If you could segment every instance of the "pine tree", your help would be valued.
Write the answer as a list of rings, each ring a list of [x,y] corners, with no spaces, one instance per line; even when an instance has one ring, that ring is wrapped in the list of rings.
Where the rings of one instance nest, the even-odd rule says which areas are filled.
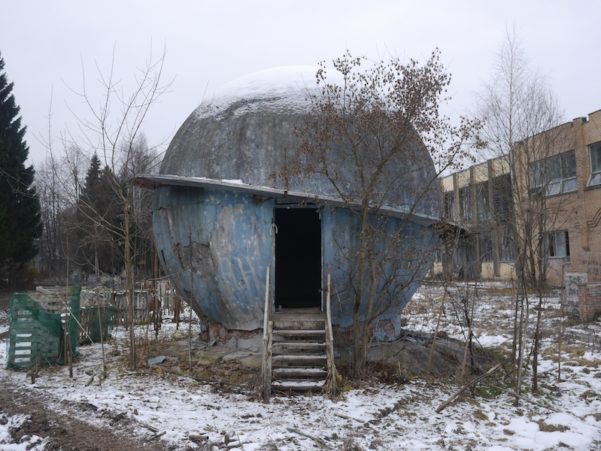
[[[8,82],[4,68],[4,61],[0,54],[0,275],[1,279],[0,283],[7,282],[11,283],[15,281],[15,277],[25,264],[37,254],[37,239],[42,235],[42,228],[39,199],[33,185],[34,177],[34,171],[33,166],[25,167],[25,162],[28,156],[29,149],[24,138],[26,128],[21,125],[21,119],[18,115],[19,109],[12,94],[13,83]]]
[[[115,195],[111,184],[113,179],[112,172],[108,167],[101,169],[101,162],[95,153],[91,159],[79,200],[78,204],[79,240],[79,261],[85,271],[90,273],[98,271],[113,273],[121,269],[117,264],[116,233],[119,227],[117,214],[119,206],[119,202]]]

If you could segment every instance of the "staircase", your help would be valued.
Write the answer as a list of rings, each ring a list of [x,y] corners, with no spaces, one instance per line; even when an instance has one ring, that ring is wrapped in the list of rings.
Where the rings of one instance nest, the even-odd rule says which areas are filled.
[[[327,374],[326,331],[326,315],[316,308],[304,308],[300,309],[287,309],[272,314],[273,327],[272,334],[272,391],[320,391],[324,386]]]
[[[330,274],[327,275],[327,282],[325,312],[317,308],[289,309],[273,312],[270,296],[270,268],[267,266],[264,310],[262,363],[261,374],[262,381],[261,396],[267,403],[273,391],[287,392],[296,391],[324,391],[331,395],[337,394],[337,372],[335,367],[330,299]]]

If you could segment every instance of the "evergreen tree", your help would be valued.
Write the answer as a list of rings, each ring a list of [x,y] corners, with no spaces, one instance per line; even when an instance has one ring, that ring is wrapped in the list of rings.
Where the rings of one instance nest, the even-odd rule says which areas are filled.
[[[101,162],[95,153],[92,157],[78,203],[79,231],[79,250],[78,254],[79,260],[85,271],[92,273],[97,269],[102,272],[114,273],[120,270],[122,265],[118,264],[116,244],[117,240],[116,234],[119,229],[118,213],[120,204],[111,185],[113,179],[112,172],[107,166],[101,171]]]
[[[29,150],[24,138],[26,128],[21,125],[21,119],[18,115],[19,109],[12,94],[13,83],[8,82],[4,69],[4,62],[0,54],[0,277],[2,282],[14,282],[17,274],[23,267],[25,263],[34,257],[38,252],[36,240],[41,236],[42,228],[39,200],[33,183],[34,179],[34,171],[33,166],[25,167],[25,163]]]

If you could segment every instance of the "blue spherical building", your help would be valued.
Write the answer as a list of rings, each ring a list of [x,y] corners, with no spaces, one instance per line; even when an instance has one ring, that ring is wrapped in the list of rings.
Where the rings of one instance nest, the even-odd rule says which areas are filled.
[[[198,107],[178,130],[165,155],[159,175],[139,177],[140,184],[155,189],[153,228],[160,261],[179,292],[200,316],[230,329],[253,330],[262,328],[267,267],[271,268],[270,293],[276,308],[322,307],[326,273],[332,273],[332,319],[334,326],[347,327],[352,324],[352,303],[348,279],[353,270],[348,254],[356,244],[359,223],[350,206],[341,201],[329,181],[315,177],[285,179],[286,165],[298,151],[299,138],[296,132],[312,109],[308,97],[315,90],[315,69],[292,67],[260,72],[228,84],[215,96]],[[390,201],[374,214],[374,219],[395,233],[402,229],[402,239],[398,241],[398,255],[405,270],[396,277],[405,278],[405,288],[380,312],[381,326],[376,331],[377,338],[394,339],[400,331],[400,312],[415,290],[431,263],[430,251],[438,239],[431,226],[438,213],[438,197],[433,163],[426,148],[419,142],[402,163],[408,169],[402,180],[392,180]],[[413,198],[419,192],[420,200]]]

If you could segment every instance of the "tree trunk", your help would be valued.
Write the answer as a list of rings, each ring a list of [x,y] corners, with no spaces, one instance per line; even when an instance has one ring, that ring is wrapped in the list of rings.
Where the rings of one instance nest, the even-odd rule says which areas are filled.
[[[538,360],[540,337],[540,326],[542,314],[542,309],[543,299],[541,282],[539,282],[539,293],[537,316],[535,328],[534,339],[533,351],[532,372],[532,393],[536,392],[538,389]]]
[[[131,369],[136,369],[137,365],[134,320],[134,304],[135,302],[133,265],[131,251],[130,228],[130,212],[128,198],[124,202],[124,255],[126,275],[126,287],[128,295],[128,315],[129,331],[130,349],[129,362]]]
[[[517,394],[514,405],[517,406],[519,405],[519,397],[521,393],[522,376],[523,360],[523,336],[524,314],[524,300],[523,293],[520,297],[519,314],[517,341],[517,363],[515,383],[515,390]]]

